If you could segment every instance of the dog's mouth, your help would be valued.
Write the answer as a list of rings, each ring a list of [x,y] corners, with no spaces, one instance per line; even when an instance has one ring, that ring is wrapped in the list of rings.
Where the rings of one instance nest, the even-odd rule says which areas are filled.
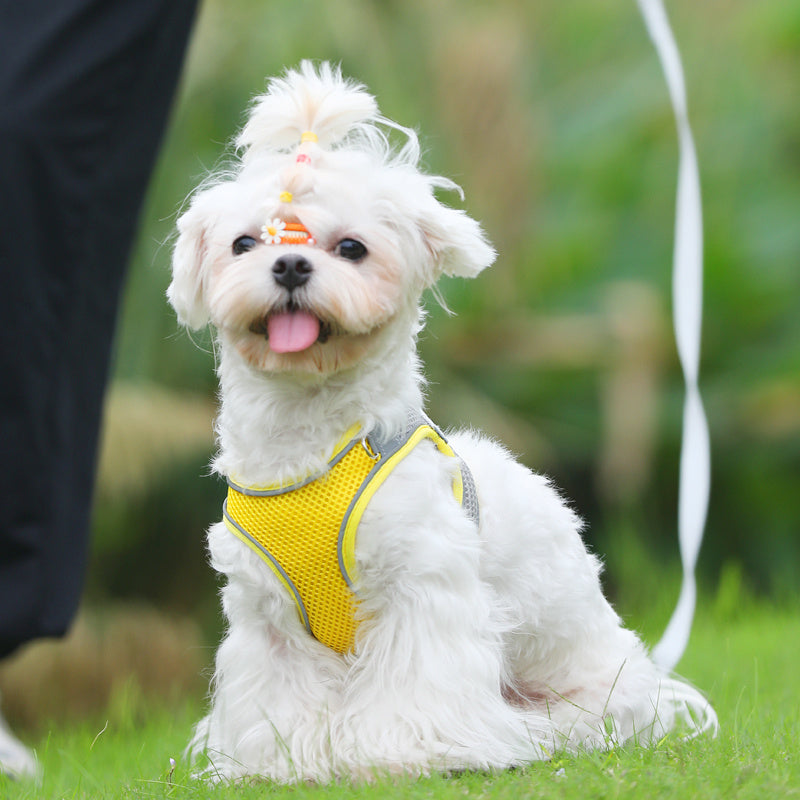
[[[270,349],[276,353],[296,353],[306,350],[316,343],[324,344],[334,332],[331,323],[325,322],[309,311],[293,308],[288,309],[271,313],[253,322],[248,330],[255,334],[265,336],[269,342]]]

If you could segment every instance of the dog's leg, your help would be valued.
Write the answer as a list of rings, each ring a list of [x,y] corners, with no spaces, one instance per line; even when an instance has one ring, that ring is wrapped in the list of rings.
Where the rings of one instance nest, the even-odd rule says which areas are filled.
[[[209,763],[203,774],[208,778],[230,780],[253,774],[282,782],[330,780],[330,749],[329,714],[338,706],[343,667],[342,658],[310,637],[302,627],[293,606],[266,566],[220,524],[208,533],[213,566],[228,577],[222,592],[222,605],[229,628],[217,652],[211,705],[208,715],[198,724],[190,749],[195,757],[205,753]]]
[[[344,687],[342,707],[334,729],[335,756],[342,773],[355,774],[504,767],[546,756],[552,743],[547,720],[522,713],[505,702],[500,691],[503,684],[502,638],[504,621],[494,590],[479,577],[480,543],[476,526],[462,512],[452,494],[452,460],[421,444],[381,487],[364,516],[358,536],[360,614],[363,618]]]
[[[716,725],[712,709],[696,690],[666,675],[653,664],[638,637],[624,626],[601,592],[599,560],[587,551],[580,535],[580,522],[545,479],[528,471],[492,442],[468,435],[455,438],[454,445],[471,466],[480,498],[485,549],[481,575],[495,588],[510,616],[511,626],[505,635],[504,655],[509,682],[503,691],[510,705],[547,714],[558,733],[558,744],[569,749],[605,747],[633,739],[647,744],[685,722],[690,733],[695,727],[693,716],[700,717],[699,726]]]

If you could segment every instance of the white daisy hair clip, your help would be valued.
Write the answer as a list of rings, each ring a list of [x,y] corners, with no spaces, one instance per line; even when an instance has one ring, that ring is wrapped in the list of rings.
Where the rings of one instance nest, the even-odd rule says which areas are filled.
[[[261,238],[267,244],[293,244],[298,245],[302,244],[313,245],[316,243],[314,239],[306,227],[301,223],[288,223],[278,218],[273,218],[265,223],[262,227]]]

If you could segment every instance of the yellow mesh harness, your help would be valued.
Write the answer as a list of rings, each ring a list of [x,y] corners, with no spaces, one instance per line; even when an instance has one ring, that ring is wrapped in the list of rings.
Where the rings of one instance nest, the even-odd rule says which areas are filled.
[[[365,510],[375,492],[397,465],[423,440],[430,439],[442,453],[456,459],[453,482],[453,495],[477,523],[478,519],[477,498],[471,474],[433,424],[423,415],[415,413],[401,436],[386,442],[362,435],[357,425],[345,434],[323,472],[292,484],[272,487],[243,487],[229,479],[228,495],[223,507],[223,518],[230,531],[254,550],[272,570],[292,596],[303,624],[311,635],[340,654],[352,649],[357,625],[356,614],[357,599],[352,588],[356,579],[355,543],[358,526]]]

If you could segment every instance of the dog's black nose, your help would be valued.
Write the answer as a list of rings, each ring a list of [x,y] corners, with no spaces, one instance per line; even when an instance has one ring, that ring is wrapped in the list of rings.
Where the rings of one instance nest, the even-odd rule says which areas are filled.
[[[303,285],[308,281],[313,270],[312,264],[302,255],[292,254],[287,254],[277,259],[273,265],[272,270],[273,275],[276,282],[290,291]]]

